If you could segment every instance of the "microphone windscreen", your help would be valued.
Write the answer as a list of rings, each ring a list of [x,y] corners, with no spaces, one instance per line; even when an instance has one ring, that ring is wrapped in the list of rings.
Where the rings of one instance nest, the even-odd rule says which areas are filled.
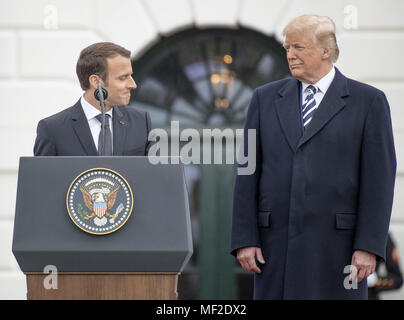
[[[94,92],[94,96],[96,100],[100,101],[99,89],[96,89]],[[101,88],[102,92],[103,92],[103,96],[104,100],[107,99],[108,95],[108,93],[106,89],[105,88]]]

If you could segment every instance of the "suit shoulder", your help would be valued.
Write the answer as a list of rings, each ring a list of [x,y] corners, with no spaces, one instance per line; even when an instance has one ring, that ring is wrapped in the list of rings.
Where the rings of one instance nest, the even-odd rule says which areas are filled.
[[[134,121],[138,121],[147,123],[150,122],[150,116],[148,112],[146,111],[140,110],[132,105],[128,105],[128,106],[122,108],[121,106],[119,110],[121,112]]]
[[[256,92],[260,92],[258,93],[261,94],[276,92],[281,88],[288,82],[293,78],[287,77],[289,78],[286,78],[270,82],[260,86],[255,89]]]
[[[347,81],[349,89],[349,93],[351,100],[355,105],[359,109],[364,109],[365,114],[369,114],[369,111],[374,110],[374,112],[382,112],[386,111],[390,114],[390,107],[385,93],[381,90],[371,85],[355,80],[347,78]]]
[[[132,105],[125,106],[122,110],[128,114],[132,116],[140,117],[144,118],[146,116],[147,112],[139,109]]]
[[[45,122],[49,124],[50,123],[54,124],[63,123],[67,120],[71,119],[72,114],[74,106],[62,110],[52,115],[42,119],[40,122]]]
[[[351,93],[358,94],[369,97],[369,98],[373,98],[380,95],[385,95],[383,91],[373,86],[353,79],[347,78],[348,83]]]

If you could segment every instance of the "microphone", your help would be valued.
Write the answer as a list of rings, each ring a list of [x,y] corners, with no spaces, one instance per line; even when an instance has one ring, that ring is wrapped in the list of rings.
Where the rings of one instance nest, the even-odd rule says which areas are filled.
[[[102,137],[101,150],[99,150],[99,155],[105,155],[105,108],[105,104],[104,100],[108,98],[108,94],[107,90],[102,87],[102,83],[100,82],[98,83],[98,87],[99,88],[94,91],[94,95],[97,100],[100,101],[100,104],[102,116],[101,131]],[[99,93],[102,92],[102,94]]]
[[[103,88],[101,83],[99,83],[98,86],[99,88],[94,91],[94,95],[95,99],[99,101],[101,100],[100,97],[100,93],[99,95],[100,90],[102,91],[103,95],[103,100],[107,99],[108,95],[108,91],[104,88]]]

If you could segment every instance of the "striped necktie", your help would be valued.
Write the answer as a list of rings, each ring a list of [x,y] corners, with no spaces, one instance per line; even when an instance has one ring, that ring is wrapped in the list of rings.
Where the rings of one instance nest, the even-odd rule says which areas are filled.
[[[314,86],[313,85],[309,85],[306,89],[305,91],[307,95],[303,104],[302,107],[303,127],[306,129],[309,123],[311,122],[314,112],[317,108],[318,107],[314,98],[314,96],[316,93],[318,89]]]

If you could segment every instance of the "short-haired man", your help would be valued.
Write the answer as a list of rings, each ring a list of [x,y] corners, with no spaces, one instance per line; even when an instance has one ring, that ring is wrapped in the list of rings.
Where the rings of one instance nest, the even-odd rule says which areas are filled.
[[[376,259],[384,259],[392,205],[396,166],[396,161],[389,105],[383,92],[371,86],[346,78],[333,64],[337,59],[339,53],[335,35],[335,26],[331,18],[314,15],[305,15],[293,19],[284,29],[284,45],[290,70],[293,77],[270,83],[256,89],[249,108],[244,130],[256,129],[257,169],[253,175],[237,176],[234,197],[231,253],[236,256],[244,269],[255,273],[254,298],[259,299],[367,299],[367,277],[375,270]],[[354,275],[357,270],[357,283]]]
[[[132,108],[121,108],[129,103],[131,90],[136,89],[136,84],[132,77],[133,72],[130,57],[130,51],[118,45],[108,42],[99,42],[91,45],[81,51],[76,67],[76,71],[81,87],[84,91],[83,95],[73,106],[40,121],[37,128],[37,135],[34,147],[34,156],[90,156],[99,154],[104,145],[104,155],[146,155],[150,146],[148,135],[151,128],[151,122],[148,113],[139,111]],[[95,98],[94,93],[100,82],[108,94],[105,103],[106,109],[104,143],[101,138],[101,110],[99,101]]]

